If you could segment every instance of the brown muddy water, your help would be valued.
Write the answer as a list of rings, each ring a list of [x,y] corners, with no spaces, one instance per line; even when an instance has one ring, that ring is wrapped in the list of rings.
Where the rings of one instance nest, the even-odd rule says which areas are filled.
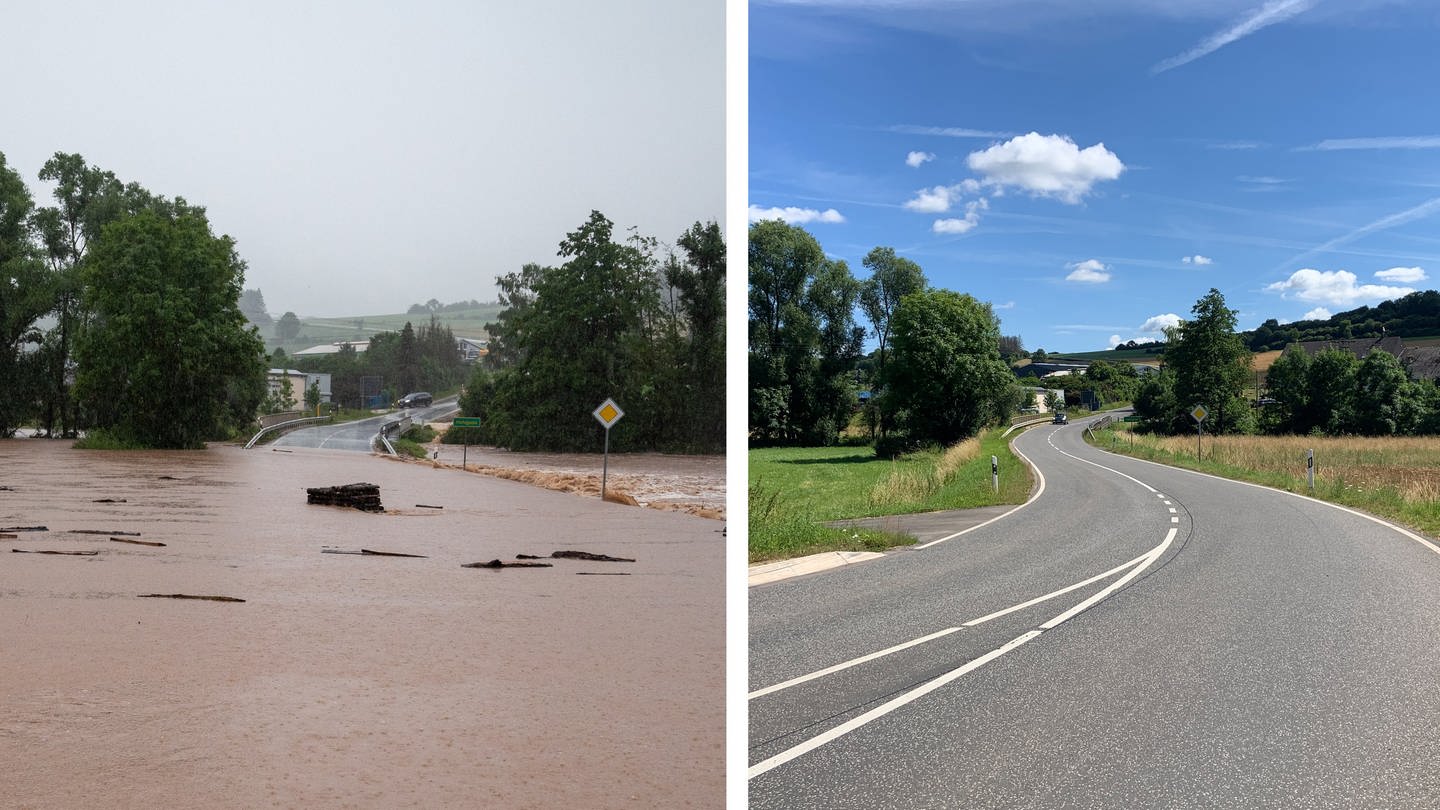
[[[0,541],[0,802],[22,808],[127,807],[722,807],[724,802],[723,523],[686,514],[618,505],[475,474],[340,452],[212,449],[194,452],[123,453],[73,450],[67,443],[14,439],[0,446],[0,527],[48,526]],[[306,504],[305,488],[364,481],[380,485],[385,514]],[[460,564],[567,549],[636,558],[635,564],[554,560],[554,568],[475,570]],[[321,553],[325,546],[429,555],[423,559]],[[245,603],[139,597],[175,593],[236,597]],[[110,541],[117,532],[134,532],[163,548]],[[19,554],[11,550],[98,551],[94,556]]]

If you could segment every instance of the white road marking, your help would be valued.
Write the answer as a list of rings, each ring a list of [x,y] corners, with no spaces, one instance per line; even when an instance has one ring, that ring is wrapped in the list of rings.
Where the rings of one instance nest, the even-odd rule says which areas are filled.
[[[916,700],[952,682],[962,676],[996,659],[1073,618],[1134,580],[1164,554],[1177,534],[1177,529],[1171,528],[1162,542],[1140,558],[1141,563],[1124,576],[1101,591],[1040,625],[1040,629],[1032,630],[977,658],[846,722],[748,768],[747,781],[839,738]]]
[[[934,640],[947,636],[964,628],[976,626],[1011,613],[1036,605],[1110,577],[1151,558],[1153,549],[1134,559],[1102,573],[1052,592],[969,621],[959,626],[945,629],[872,653],[748,693],[747,699],[751,700],[829,675]]]
[[[1249,482],[1225,478],[1219,476],[1132,457],[1124,456],[1124,458],[1141,463],[1212,479],[1232,484],[1265,490],[1271,492],[1294,497],[1351,514],[1390,529],[1420,544],[1435,553],[1440,554],[1440,546],[1423,537],[1400,526],[1375,516],[1344,506],[1304,495]]]
[[[1167,532],[1164,540],[1140,558],[1140,563],[1114,583],[1044,623],[1036,630],[1030,631],[993,650],[840,725],[749,767],[746,780],[752,779],[839,738],[928,694],[1036,638],[1045,631],[1055,628],[1083,612],[1131,582],[1155,563],[1169,547],[1178,533],[1178,528],[1171,526]],[[1054,446],[1050,436],[1046,439],[1057,452],[1083,462],[1115,473],[1153,492],[1154,488],[1131,476],[1100,464],[1076,457]]]
[[[1006,512],[991,519],[976,525],[924,544],[913,546],[911,550],[922,550],[958,537],[996,522],[1033,503],[1045,491],[1046,485],[1045,478],[1037,466],[1032,463],[1020,450],[1012,445],[1012,451],[1028,464],[1039,480],[1039,486],[1027,501]]]
[[[751,779],[826,744],[925,695],[972,671],[1039,636],[1042,631],[1032,630],[964,665],[826,732],[748,768],[747,779]]]

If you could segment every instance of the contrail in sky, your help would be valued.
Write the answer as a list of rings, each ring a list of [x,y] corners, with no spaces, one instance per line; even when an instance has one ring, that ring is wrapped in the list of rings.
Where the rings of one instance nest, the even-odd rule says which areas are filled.
[[[1198,59],[1261,29],[1296,16],[1314,6],[1317,0],[1271,0],[1248,17],[1230,28],[1212,35],[1185,53],[1162,61],[1152,67],[1151,74],[1155,75]]]

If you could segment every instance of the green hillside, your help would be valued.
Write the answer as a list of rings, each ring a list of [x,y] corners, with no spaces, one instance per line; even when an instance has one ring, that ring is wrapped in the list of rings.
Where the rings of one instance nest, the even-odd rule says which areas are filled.
[[[429,322],[430,314],[389,314],[330,317],[300,316],[301,328],[296,338],[282,342],[274,335],[274,326],[261,327],[261,336],[265,341],[267,350],[272,352],[279,347],[290,353],[317,345],[345,341],[368,341],[374,334],[401,330],[407,321],[416,327]],[[449,327],[456,337],[488,339],[484,326],[488,322],[494,322],[502,308],[497,302],[466,309],[434,313],[438,322]]]

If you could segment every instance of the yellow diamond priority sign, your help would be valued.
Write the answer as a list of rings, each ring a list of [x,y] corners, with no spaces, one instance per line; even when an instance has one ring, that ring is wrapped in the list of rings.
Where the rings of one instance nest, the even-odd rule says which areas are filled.
[[[608,430],[623,417],[624,413],[622,409],[611,399],[607,398],[593,413],[594,417]]]
[[[1197,423],[1203,422],[1208,415],[1208,412],[1203,405],[1196,405],[1190,414]]]

